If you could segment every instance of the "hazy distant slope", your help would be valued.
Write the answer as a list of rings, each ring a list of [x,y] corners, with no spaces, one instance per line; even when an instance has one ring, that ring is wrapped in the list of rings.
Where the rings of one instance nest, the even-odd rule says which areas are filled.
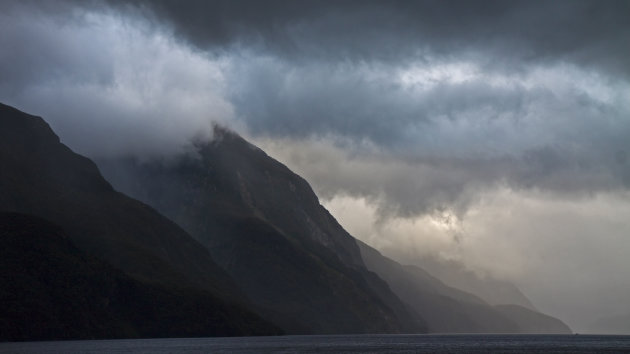
[[[490,333],[570,333],[570,329],[560,321],[552,317],[515,305],[492,307],[476,296],[448,286],[418,267],[412,266],[404,266],[384,256],[379,252],[361,241],[357,241],[360,247],[365,264],[371,270],[375,272],[388,282],[394,292],[411,305],[426,320],[431,332]]]
[[[474,273],[466,269],[460,264],[454,261],[439,260],[429,257],[424,257],[417,260],[418,264],[425,270],[445,283],[451,286],[476,295],[492,305],[513,304],[525,307],[531,310],[536,311],[535,307],[527,297],[513,284],[488,277],[484,278],[478,276]]]
[[[526,308],[518,305],[498,305],[494,307],[509,319],[517,323],[520,328],[522,333],[545,334],[553,333],[566,334],[572,333],[571,329],[564,323],[558,319]]]
[[[430,332],[467,333],[515,333],[519,331],[517,325],[500,314],[475,296],[450,288],[417,267],[405,267],[394,261],[382,255],[374,249],[362,242],[358,241],[366,266],[383,278],[400,297],[414,308],[427,321]]]
[[[265,334],[263,323],[237,307],[229,307],[202,290],[186,289],[169,289],[154,285],[145,284],[133,279],[102,261],[85,254],[75,247],[60,227],[33,215],[0,212],[0,336],[0,340],[27,340],[165,337],[254,334]]]
[[[172,289],[197,287],[224,299],[216,306],[226,306],[225,312],[234,307],[223,302],[246,302],[245,298],[229,277],[211,258],[208,251],[177,225],[146,205],[117,192],[105,181],[92,161],[73,152],[65,146],[41,118],[29,115],[8,106],[0,104],[0,193],[0,210],[30,214],[42,217],[62,227],[75,245],[81,250],[99,258],[139,280]],[[233,316],[245,316],[253,321],[252,331],[262,333],[267,325],[255,315],[242,308]]]
[[[423,322],[391,292],[387,284],[365,268],[355,241],[320,204],[308,183],[259,149],[233,133],[217,127],[214,142],[199,145],[197,156],[181,156],[167,162],[137,163],[130,161],[99,162],[109,180],[118,188],[146,202],[174,220],[209,249],[213,257],[230,274],[267,316],[291,333],[393,333],[426,331]]]

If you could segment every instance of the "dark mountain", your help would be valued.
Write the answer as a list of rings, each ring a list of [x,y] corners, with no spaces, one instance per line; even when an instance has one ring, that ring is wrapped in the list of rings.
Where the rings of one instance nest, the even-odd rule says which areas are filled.
[[[231,307],[201,289],[173,289],[142,283],[96,258],[88,255],[76,248],[61,227],[31,215],[0,212],[0,317],[0,340],[33,340],[154,337],[182,337],[219,335],[224,336],[244,334],[269,334],[262,322],[236,306]]]
[[[179,224],[208,249],[212,256],[247,293],[263,314],[290,333],[383,333],[422,332],[426,329],[421,319],[397,297],[379,277],[366,269],[355,241],[322,206],[306,181],[237,135],[221,128],[215,128],[215,141],[198,145],[197,155],[180,156],[169,161],[142,163],[131,161],[103,161],[98,163],[108,178],[117,188],[149,204]]]
[[[562,322],[552,317],[515,305],[490,306],[484,301],[476,296],[448,286],[419,267],[402,265],[382,255],[376,250],[361,241],[358,241],[366,266],[388,282],[394,292],[404,301],[408,303],[426,320],[431,332],[464,333],[571,333],[570,329]]]
[[[546,329],[557,327],[545,322],[546,316],[527,315],[503,308],[494,308],[477,296],[448,286],[418,267],[400,265],[350,236],[322,206],[306,181],[237,135],[222,128],[216,128],[214,141],[197,145],[196,154],[183,155],[162,161],[138,162],[130,159],[98,162],[108,179],[121,190],[151,205],[175,221],[209,249],[213,257],[253,299],[263,313],[291,333],[392,332],[419,331],[418,320],[408,315],[419,315],[431,332],[488,333],[522,333],[529,330],[534,318]]]
[[[232,329],[232,318],[237,323],[249,322],[249,328],[244,327],[240,334],[263,333],[277,333],[274,327],[247,310],[244,304],[248,301],[231,279],[212,259],[208,251],[177,225],[146,205],[117,192],[102,177],[92,161],[73,152],[59,141],[48,125],[40,118],[26,114],[8,106],[0,104],[0,211],[24,213],[39,216],[62,227],[74,245],[89,256],[98,258],[123,271],[134,279],[172,294],[188,289],[197,289],[197,294],[208,294],[207,301],[215,302],[214,306],[231,315],[217,317],[217,321],[226,321],[220,325]]]
[[[256,312],[291,333],[391,333],[418,332],[570,333],[568,327],[558,320],[517,305],[492,307],[479,297],[446,285],[419,267],[401,265],[351,237],[323,207],[306,181],[237,135],[216,127],[214,141],[198,144],[196,153],[145,163],[128,159],[99,162],[105,173],[116,187],[147,203],[177,223],[173,223],[148,206],[112,189],[92,161],[68,150],[42,119],[0,104],[0,231],[2,246],[2,284],[9,284],[0,290],[2,339],[28,339],[230,335],[278,333],[278,329],[247,309],[251,300]]]

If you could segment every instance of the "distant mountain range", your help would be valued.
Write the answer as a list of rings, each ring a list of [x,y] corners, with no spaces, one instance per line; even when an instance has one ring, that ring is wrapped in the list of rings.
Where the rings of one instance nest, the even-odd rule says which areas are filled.
[[[482,277],[467,269],[461,263],[451,260],[438,259],[437,257],[425,256],[417,259],[415,262],[428,272],[448,285],[456,288],[476,295],[493,305],[515,304],[529,309],[537,312],[537,310],[531,302],[515,285],[508,282],[496,279],[490,276]]]
[[[216,127],[214,140],[196,145],[196,154],[185,154],[161,160],[139,162],[131,159],[98,161],[105,180],[94,163],[65,147],[42,119],[0,104],[0,237],[3,245],[0,276],[4,285],[0,293],[0,340],[238,335],[349,333],[418,333],[433,332],[570,333],[570,329],[557,319],[536,312],[533,306],[521,303],[504,306],[447,285],[420,268],[400,265],[349,235],[320,203],[306,181],[228,129]],[[33,315],[41,321],[27,321]]]

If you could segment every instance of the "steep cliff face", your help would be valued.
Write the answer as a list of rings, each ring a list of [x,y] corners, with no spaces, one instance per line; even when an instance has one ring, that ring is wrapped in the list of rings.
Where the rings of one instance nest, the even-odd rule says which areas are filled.
[[[378,333],[422,332],[426,329],[421,319],[392,293],[386,283],[365,268],[356,242],[321,205],[307,182],[284,166],[238,136],[218,127],[213,142],[199,145],[197,155],[180,157],[164,162],[138,163],[131,161],[99,162],[109,180],[118,188],[151,205],[183,227],[210,251],[213,257],[237,282],[266,315],[291,333]]]
[[[88,255],[76,248],[61,227],[33,215],[0,212],[0,296],[0,340],[18,341],[25,340],[172,337],[222,336],[273,333],[273,328],[236,306],[231,306],[200,289],[173,289],[138,281],[98,259]]]
[[[232,280],[212,259],[208,251],[177,225],[146,205],[115,191],[101,175],[95,164],[90,160],[73,152],[60,142],[58,138],[41,118],[32,116],[0,103],[0,190],[0,211],[24,213],[41,217],[59,225],[79,249],[108,263],[139,281],[166,289],[197,289],[218,301],[217,307],[225,306],[225,311],[236,316],[244,315],[260,326],[260,333],[268,325],[246,309],[244,305],[228,305],[228,303],[247,303],[246,298]]]

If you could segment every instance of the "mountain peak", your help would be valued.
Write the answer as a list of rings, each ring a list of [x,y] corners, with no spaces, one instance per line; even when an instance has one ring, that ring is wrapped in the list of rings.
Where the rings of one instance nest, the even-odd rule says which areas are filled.
[[[184,156],[175,163],[101,162],[104,172],[117,188],[153,206],[184,228],[209,250],[214,258],[245,290],[264,313],[290,333],[391,333],[424,331],[424,325],[389,289],[386,284],[365,269],[361,255],[354,238],[345,231],[320,203],[310,186],[305,180],[235,133],[218,127],[213,141],[200,145],[196,158]]]
[[[177,225],[163,216],[147,205],[115,191],[101,175],[95,164],[87,158],[79,155],[60,143],[59,139],[41,118],[32,116],[5,105],[0,105],[0,198],[0,211],[23,213],[46,219],[60,226],[78,249],[105,262],[136,280],[169,292],[180,292],[184,289],[193,289],[197,296],[206,297],[225,313],[241,314],[264,326],[264,322],[245,308],[247,299],[230,277],[212,259],[208,251]]]

